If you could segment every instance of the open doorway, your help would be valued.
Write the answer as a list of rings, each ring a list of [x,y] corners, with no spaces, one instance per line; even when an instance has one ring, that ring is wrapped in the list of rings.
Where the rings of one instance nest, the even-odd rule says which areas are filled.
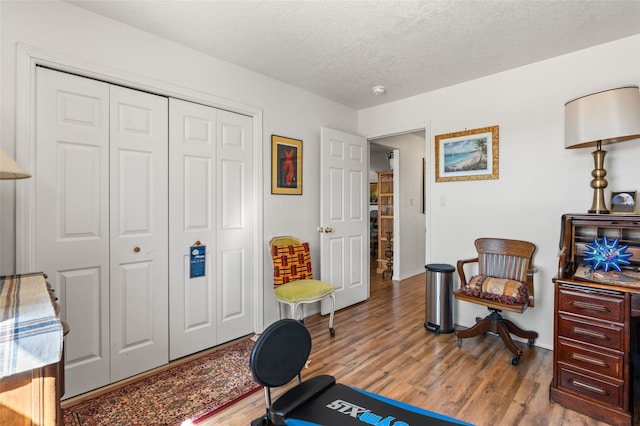
[[[372,193],[377,189],[377,197],[372,195],[369,200],[371,245],[370,268],[371,274],[383,274],[387,261],[384,248],[379,244],[385,244],[389,227],[384,225],[384,218],[393,217],[392,235],[392,280],[401,280],[424,272],[426,242],[425,195],[425,162],[426,154],[425,131],[420,130],[401,134],[369,140],[369,179]],[[378,182],[379,177],[385,178],[392,171],[393,191],[392,189],[393,206],[392,210],[379,211],[388,200],[381,198],[380,189],[386,184]],[[391,153],[396,153],[390,163]]]
[[[392,147],[373,142],[369,143],[370,157],[369,174],[370,196],[369,215],[370,237],[370,275],[380,275],[382,279],[388,280],[393,278],[394,224],[394,198],[393,194],[394,172],[393,168],[394,157],[398,152]]]

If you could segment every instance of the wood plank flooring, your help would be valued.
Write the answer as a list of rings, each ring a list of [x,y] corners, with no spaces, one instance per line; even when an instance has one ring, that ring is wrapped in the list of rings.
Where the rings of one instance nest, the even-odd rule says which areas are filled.
[[[464,340],[461,348],[457,347],[455,334],[435,335],[424,330],[425,300],[425,278],[424,273],[398,283],[383,279],[373,271],[371,275],[371,296],[369,300],[337,312],[334,325],[337,335],[331,339],[328,330],[328,316],[313,315],[305,320],[314,341],[309,368],[302,372],[303,378],[321,374],[336,376],[337,382],[353,386],[478,425],[570,425],[601,426],[605,424],[550,402],[547,394],[552,376],[552,351],[522,344],[524,354],[518,366],[510,365],[510,353],[496,335],[487,335]],[[201,425],[247,425],[265,412],[264,393],[258,392],[201,423]],[[272,392],[274,400],[285,391],[290,385]]]

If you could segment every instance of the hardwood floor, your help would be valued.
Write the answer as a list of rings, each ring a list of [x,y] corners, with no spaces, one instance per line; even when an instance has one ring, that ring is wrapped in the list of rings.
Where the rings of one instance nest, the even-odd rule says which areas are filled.
[[[464,340],[461,348],[457,347],[455,334],[435,335],[424,330],[425,302],[425,278],[424,273],[398,283],[383,279],[374,272],[371,276],[371,296],[369,300],[337,312],[335,318],[335,338],[329,337],[327,317],[315,315],[304,320],[313,338],[313,348],[308,369],[303,371],[303,378],[321,374],[329,374],[336,377],[337,382],[353,386],[478,425],[573,425],[600,426],[605,424],[550,402],[548,398],[548,390],[552,375],[552,351],[522,344],[524,354],[518,366],[510,365],[510,353],[496,335],[486,335]],[[265,412],[264,393],[258,392],[204,421],[201,425],[247,425]],[[272,392],[274,400],[293,384]]]

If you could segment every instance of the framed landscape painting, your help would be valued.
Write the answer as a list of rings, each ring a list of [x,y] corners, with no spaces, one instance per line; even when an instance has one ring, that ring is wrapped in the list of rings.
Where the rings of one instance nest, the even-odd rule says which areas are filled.
[[[499,179],[499,146],[499,126],[486,127],[435,136],[435,162],[436,182]]]
[[[272,135],[272,194],[277,194],[302,195],[302,141],[295,139],[274,135]]]

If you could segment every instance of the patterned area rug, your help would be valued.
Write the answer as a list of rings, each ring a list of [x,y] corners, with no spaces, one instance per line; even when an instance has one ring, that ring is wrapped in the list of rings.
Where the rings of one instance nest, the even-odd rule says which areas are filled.
[[[194,424],[261,389],[253,380],[249,366],[249,358],[254,342],[250,339],[245,339],[227,347],[163,371],[87,401],[78,404],[63,410],[64,424],[68,426],[83,426],[180,425],[184,422]]]

